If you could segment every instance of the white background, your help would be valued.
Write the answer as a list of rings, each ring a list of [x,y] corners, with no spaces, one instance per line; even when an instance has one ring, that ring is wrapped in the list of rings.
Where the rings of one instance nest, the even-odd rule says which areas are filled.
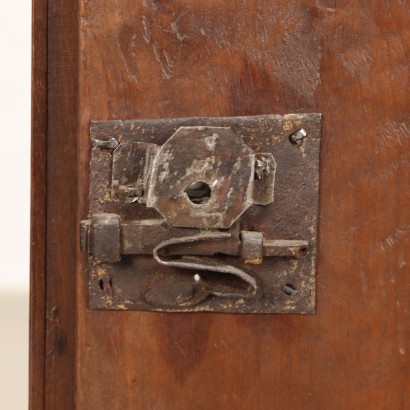
[[[31,0],[17,0],[9,1],[1,0],[0,5],[0,129],[1,147],[0,171],[1,185],[0,209],[1,221],[0,263],[0,408],[6,410],[21,410],[28,408],[28,305],[29,273],[29,225],[30,203],[30,109],[31,57]]]

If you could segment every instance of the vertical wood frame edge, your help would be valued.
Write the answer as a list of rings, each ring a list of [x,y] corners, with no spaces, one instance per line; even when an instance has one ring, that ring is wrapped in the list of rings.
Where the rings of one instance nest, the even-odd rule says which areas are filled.
[[[32,115],[31,124],[31,215],[30,222],[31,226],[30,243],[30,315],[29,358],[29,408],[32,410],[44,408],[45,370],[45,284],[46,260],[46,157],[47,135],[47,6],[48,0],[32,0],[32,84],[31,111]]]
[[[30,291],[30,356],[29,409],[75,409],[75,305],[75,290],[77,239],[78,188],[77,175],[78,114],[77,110],[78,88],[78,5],[76,0],[63,1],[33,0],[32,79],[32,135],[31,196]]]

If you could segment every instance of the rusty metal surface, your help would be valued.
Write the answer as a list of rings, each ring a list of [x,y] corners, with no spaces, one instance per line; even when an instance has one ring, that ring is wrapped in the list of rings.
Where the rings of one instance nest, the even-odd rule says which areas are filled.
[[[119,215],[108,213],[96,214],[92,216],[90,228],[93,235],[87,235],[90,239],[90,246],[85,247],[90,249],[90,252],[97,261],[111,262],[112,263],[120,261],[121,256],[120,249],[121,251],[120,230],[120,219]]]
[[[284,116],[270,115],[249,117],[119,121],[94,122],[91,126],[91,139],[96,142],[91,152],[90,185],[90,213],[93,223],[82,222],[81,242],[85,251],[90,252],[94,249],[92,232],[95,226],[108,232],[119,243],[117,251],[103,249],[99,258],[92,254],[89,258],[90,307],[98,309],[127,309],[169,311],[195,311],[283,313],[313,313],[315,308],[315,269],[317,249],[317,224],[321,119],[319,114],[292,114]],[[219,194],[211,191],[209,202],[197,204],[198,213],[193,215],[182,198],[191,182],[202,181],[212,186],[216,173],[219,179],[226,177],[227,168],[230,177],[221,186]],[[215,224],[207,212],[200,217],[207,205],[212,210],[226,206],[228,190],[235,187],[235,198]],[[111,224],[95,223],[95,215],[116,214],[120,233],[119,240],[111,217]],[[225,158],[226,170],[219,175],[218,162],[206,161],[209,156]],[[113,260],[120,254],[120,262],[108,263],[104,259],[104,251]],[[178,166],[172,161],[163,167],[169,157],[176,154],[180,161]],[[170,139],[177,131],[183,134],[183,139]],[[192,166],[192,156],[204,166]],[[249,155],[254,155],[255,164],[249,163]],[[203,241],[187,241],[202,236]],[[153,164],[156,157],[162,165]],[[216,134],[220,144],[214,144]]]
[[[261,264],[263,260],[263,235],[261,232],[243,231],[241,233],[242,248],[241,246],[241,256],[245,264]]]
[[[151,178],[147,205],[155,208],[166,220],[170,225],[179,227],[220,228],[229,228],[252,203],[253,171],[253,163],[251,159],[251,151],[236,135],[230,127],[180,127],[160,149]],[[187,190],[191,184],[203,184],[212,192],[209,198],[202,204],[192,204],[191,200],[186,200]]]

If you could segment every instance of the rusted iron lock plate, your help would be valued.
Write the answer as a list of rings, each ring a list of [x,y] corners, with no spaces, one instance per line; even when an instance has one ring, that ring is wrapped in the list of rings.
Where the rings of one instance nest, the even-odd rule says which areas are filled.
[[[157,120],[102,121],[91,123],[90,200],[90,218],[81,222],[81,247],[89,256],[89,306],[94,309],[173,311],[206,311],[240,313],[313,313],[315,309],[315,271],[317,251],[317,229],[321,114],[289,114],[223,118],[196,118]]]

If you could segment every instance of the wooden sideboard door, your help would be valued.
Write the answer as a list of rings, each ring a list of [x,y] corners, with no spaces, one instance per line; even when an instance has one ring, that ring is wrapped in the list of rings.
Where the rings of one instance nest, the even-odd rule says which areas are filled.
[[[255,1],[227,0],[98,0],[34,0],[33,29],[33,147],[31,305],[31,409],[71,410],[134,409],[244,409],[248,410],[410,409],[410,219],[409,18],[409,3],[397,0],[265,0]],[[87,217],[89,176],[89,124],[94,120],[237,116],[315,112],[323,114],[320,177],[319,255],[317,270],[317,310],[315,315],[244,315],[201,313],[173,314],[130,311],[101,311],[88,309],[87,259],[79,250],[79,221]]]

